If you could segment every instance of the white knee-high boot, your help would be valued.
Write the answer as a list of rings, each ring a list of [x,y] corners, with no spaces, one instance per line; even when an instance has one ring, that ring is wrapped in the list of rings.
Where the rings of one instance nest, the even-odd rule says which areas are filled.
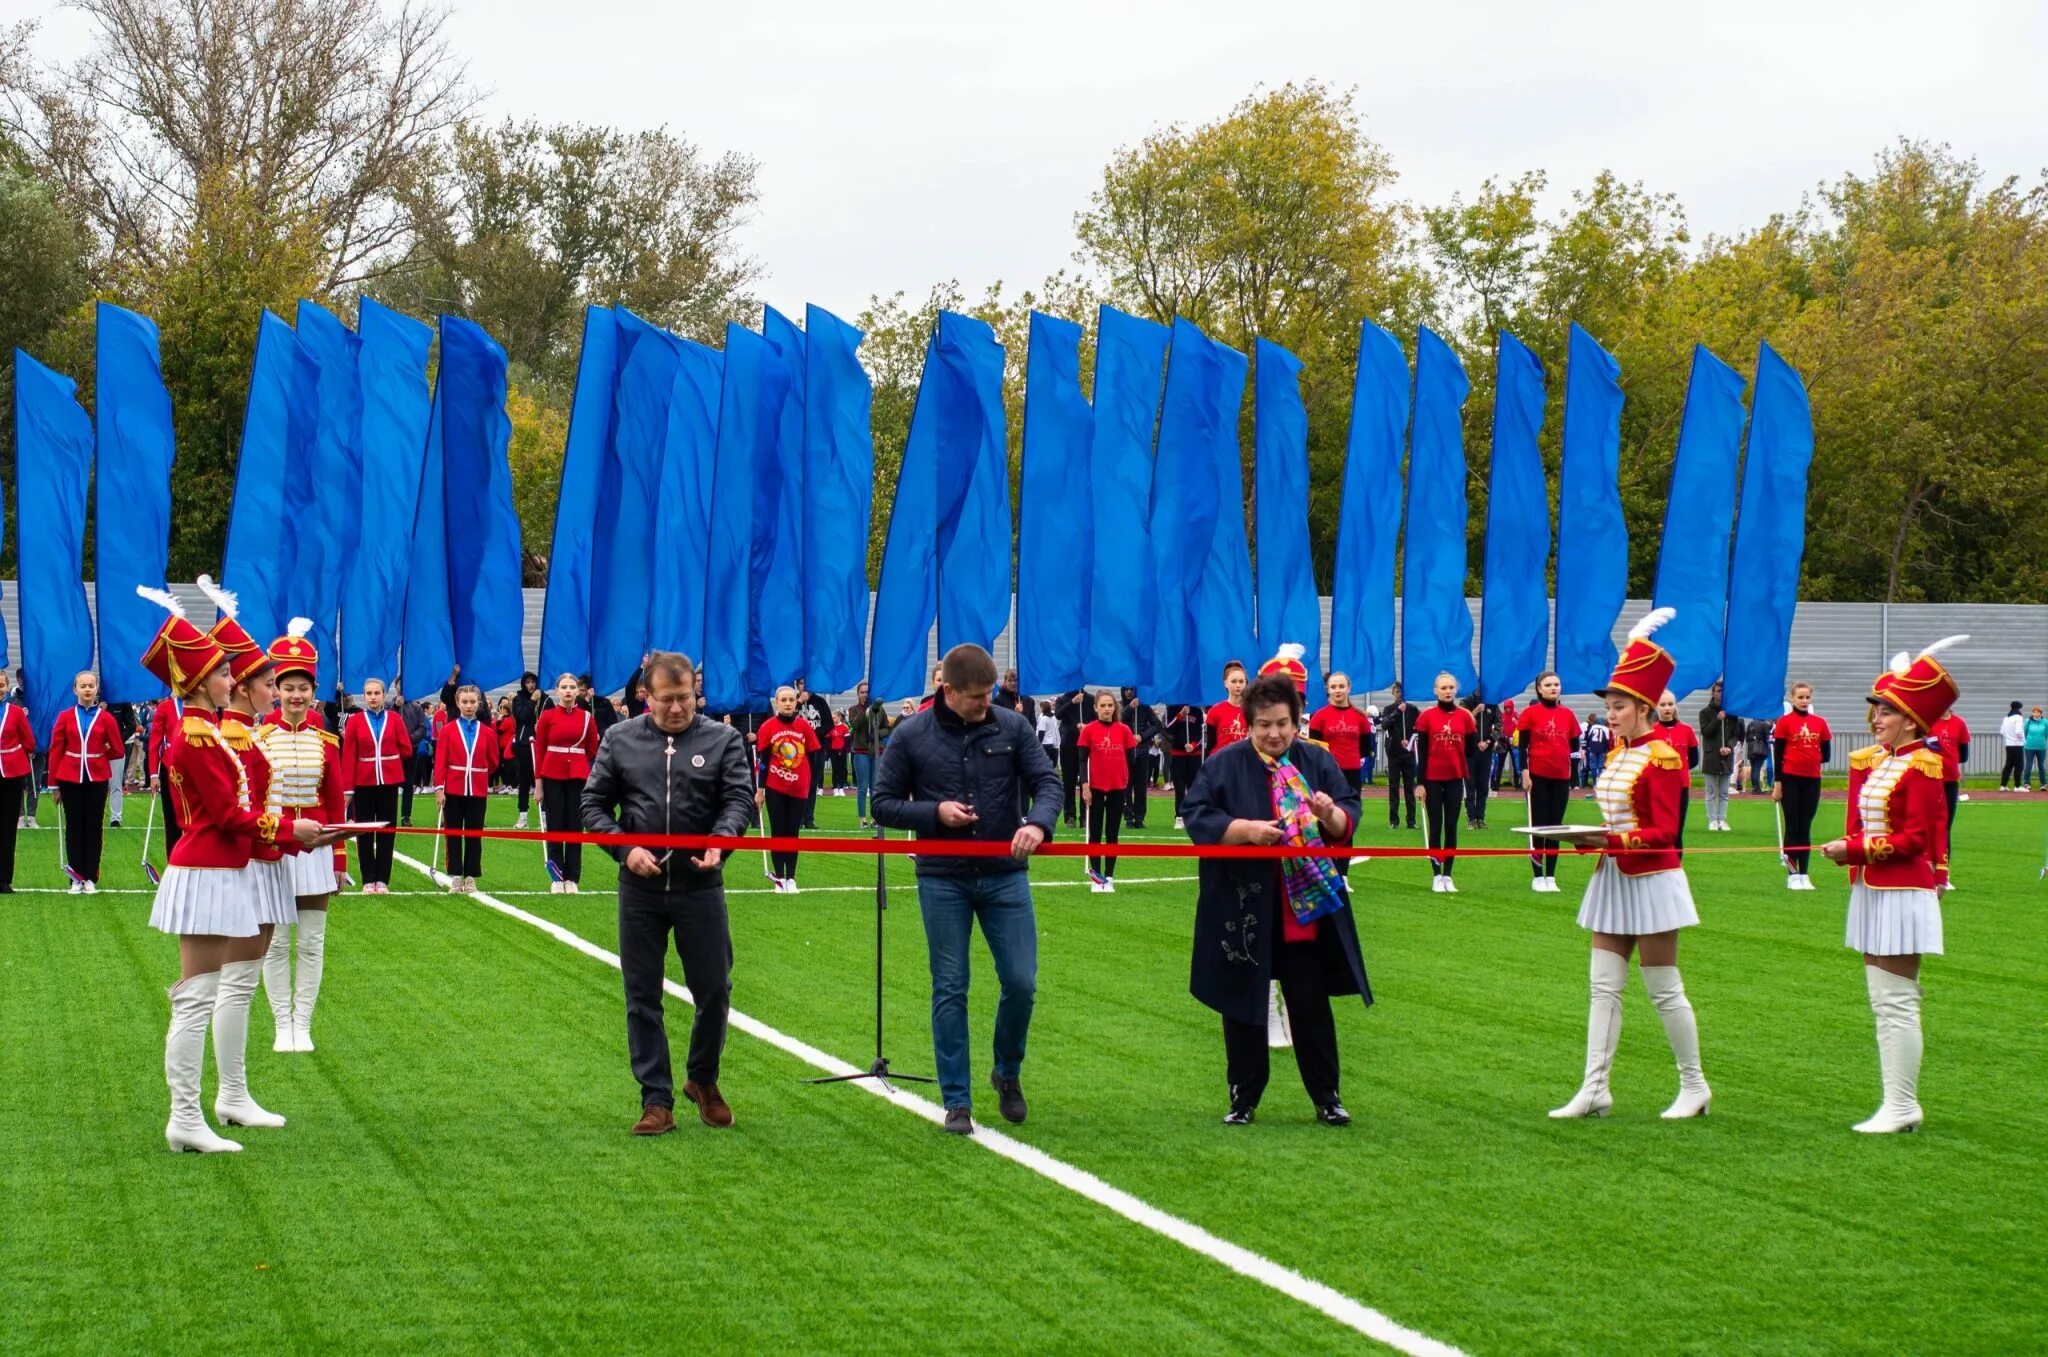
[[[1707,1115],[1710,1106],[1711,1091],[1701,1072],[1697,1026],[1694,1011],[1685,993],[1679,969],[1675,966],[1642,966],[1641,971],[1645,988],[1664,1025],[1679,1073],[1680,1090],[1676,1099],[1660,1116],[1673,1120]]]
[[[1291,1048],[1291,1031],[1283,1005],[1279,983],[1275,980],[1269,983],[1268,1044],[1270,1048]]]
[[[239,1152],[241,1145],[216,1135],[205,1121],[199,1100],[208,1028],[215,1004],[219,979],[218,972],[192,976],[169,989],[171,1013],[165,1047],[165,1074],[169,1090],[171,1115],[164,1135],[172,1151],[217,1152]]]
[[[294,1050],[291,950],[292,925],[277,924],[261,966],[262,982],[274,1019],[275,1031],[274,1052],[289,1052]]]
[[[310,1034],[311,1021],[320,989],[324,967],[324,942],[328,916],[325,910],[310,910],[300,913],[297,925],[297,965],[294,984],[293,1024],[294,1050],[309,1053],[315,1049]]]
[[[220,971],[213,1021],[213,1044],[219,1083],[214,1110],[216,1119],[224,1126],[233,1125],[275,1128],[285,1126],[285,1118],[262,1109],[249,1094],[246,1081],[247,1040],[250,1014],[263,962],[255,959],[225,963]]]
[[[1613,1104],[1608,1082],[1621,1028],[1621,998],[1628,972],[1628,958],[1596,946],[1591,950],[1589,1018],[1585,1070],[1581,1088],[1569,1103],[1550,1112],[1552,1118],[1574,1118],[1607,1115]]]
[[[1866,978],[1871,1008],[1875,1017],[1884,1099],[1876,1114],[1853,1128],[1864,1133],[1891,1133],[1916,1131],[1924,1116],[1917,1100],[1917,1080],[1923,1052],[1919,1013],[1922,991],[1917,981],[1866,964]]]

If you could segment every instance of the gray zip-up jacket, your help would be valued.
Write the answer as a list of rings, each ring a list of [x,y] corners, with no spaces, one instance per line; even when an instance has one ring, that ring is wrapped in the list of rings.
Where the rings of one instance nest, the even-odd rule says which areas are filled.
[[[754,803],[744,738],[734,728],[696,716],[684,730],[672,735],[658,728],[648,714],[618,722],[605,732],[583,792],[581,806],[584,829],[588,833],[744,835]],[[646,891],[701,890],[722,885],[722,867],[708,871],[691,866],[692,851],[649,849],[664,861],[661,875],[645,879],[621,870],[621,888]],[[627,849],[606,849],[623,867]]]

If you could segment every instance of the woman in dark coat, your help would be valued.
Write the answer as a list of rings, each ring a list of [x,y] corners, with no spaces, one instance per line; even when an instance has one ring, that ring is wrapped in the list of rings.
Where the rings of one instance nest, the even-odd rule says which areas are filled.
[[[1318,873],[1318,885],[1301,885],[1302,871],[1283,872],[1283,866],[1319,867],[1329,860],[1201,860],[1190,987],[1193,996],[1222,1015],[1230,1100],[1226,1125],[1251,1123],[1269,1077],[1268,982],[1277,978],[1285,998],[1297,1064],[1319,1120],[1341,1127],[1351,1119],[1339,1100],[1339,1064],[1331,996],[1356,995],[1373,1002],[1343,881],[1335,872]],[[1184,802],[1186,831],[1196,844],[1273,844],[1283,841],[1274,781],[1275,765],[1283,761],[1299,773],[1303,798],[1295,824],[1305,826],[1310,815],[1319,840],[1334,846],[1349,845],[1360,813],[1359,797],[1326,749],[1301,741],[1301,696],[1289,678],[1272,674],[1255,682],[1244,696],[1249,737],[1222,749],[1204,764]],[[1338,907],[1300,924],[1288,906],[1290,895],[1298,906],[1313,898]]]

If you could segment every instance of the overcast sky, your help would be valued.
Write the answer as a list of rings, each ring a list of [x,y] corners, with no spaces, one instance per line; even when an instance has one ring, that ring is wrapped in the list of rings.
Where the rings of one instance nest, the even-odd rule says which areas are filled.
[[[1167,124],[1212,120],[1253,89],[1311,77],[1356,90],[1368,133],[1392,154],[1403,198],[1436,203],[1492,177],[1544,168],[1557,201],[1604,167],[1680,197],[1696,236],[1754,227],[1820,180],[1869,166],[1873,153],[1902,135],[1947,141],[1994,176],[2037,177],[2048,164],[2048,5],[2039,0],[1950,3],[1498,3],[1376,5],[1287,0],[1226,4],[1029,3],[696,5],[629,0],[466,0],[452,26],[489,114],[672,129],[711,152],[740,151],[759,160],[761,201],[744,243],[767,266],[766,299],[794,315],[810,300],[850,317],[872,292],[922,292],[939,280],[1028,286],[1071,261],[1073,222],[1113,150]],[[83,19],[44,0],[0,0],[0,17],[43,17],[45,56],[76,55],[90,37]]]

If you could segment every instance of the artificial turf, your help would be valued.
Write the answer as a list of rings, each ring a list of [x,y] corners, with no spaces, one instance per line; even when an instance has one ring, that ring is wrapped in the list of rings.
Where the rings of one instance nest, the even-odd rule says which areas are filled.
[[[736,1031],[721,1080],[739,1125],[636,1141],[617,972],[399,867],[393,895],[337,901],[313,1055],[272,1055],[264,1004],[251,1022],[251,1088],[289,1127],[241,1133],[242,1156],[172,1156],[163,1149],[162,1037],[175,945],[147,929],[139,827],[110,832],[103,894],[62,895],[54,830],[22,832],[16,896],[0,898],[0,1349],[181,1351],[285,1343],[303,1350],[617,1351],[670,1343],[722,1351],[1324,1351],[1371,1346],[1330,1319],[873,1097],[798,1083],[812,1069]],[[1770,853],[1693,852],[1687,863],[1703,920],[1680,954],[1716,1099],[1705,1121],[1660,1122],[1676,1081],[1659,1022],[1632,978],[1609,1120],[1556,1124],[1543,1115],[1575,1089],[1583,1057],[1587,939],[1571,922],[1588,865],[1567,861],[1564,895],[1531,894],[1520,858],[1466,859],[1457,896],[1432,895],[1425,863],[1383,857],[1354,871],[1360,929],[1379,1005],[1338,1004],[1350,1129],[1318,1126],[1284,1051],[1255,1126],[1226,1129],[1218,1021],[1185,993],[1194,883],[1189,863],[1131,859],[1115,897],[1089,894],[1074,859],[1039,862],[1040,990],[1024,1078],[1032,1118],[1011,1135],[1466,1351],[2010,1352],[2048,1348],[2041,1146],[2047,1137],[2040,811],[2022,802],[1964,807],[1944,956],[1927,962],[1922,1135],[1866,1138],[1849,1132],[1880,1096],[1859,960],[1840,945],[1846,885],[1822,864],[1814,894],[1787,893]],[[773,896],[753,854],[730,865],[737,1009],[860,1066],[873,1052],[873,859],[806,856],[799,897]],[[909,865],[892,859],[887,970],[888,1053],[898,1069],[929,1072],[928,980]],[[617,942],[608,860],[591,856],[581,896],[548,895],[537,846],[490,844],[482,888],[608,948]],[[1695,849],[1770,849],[1769,805],[1739,798],[1731,834],[1692,833]],[[976,1078],[984,1081],[995,984],[982,953],[972,1003]],[[1414,848],[1422,836],[1389,831],[1371,801],[1367,841]],[[852,799],[819,801],[825,829],[852,829]],[[1170,805],[1154,801],[1148,838],[1170,839]],[[689,1012],[670,1001],[678,1059]],[[1520,844],[1498,827],[1466,846]]]

